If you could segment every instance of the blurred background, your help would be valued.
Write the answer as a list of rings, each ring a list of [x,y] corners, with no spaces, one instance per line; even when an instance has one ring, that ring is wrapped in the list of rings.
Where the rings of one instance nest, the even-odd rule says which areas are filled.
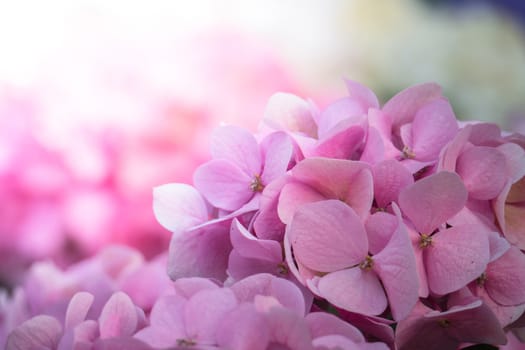
[[[495,122],[509,130],[525,132],[525,2],[518,0],[483,1],[347,0],[185,1],[61,0],[35,1],[0,2],[0,285],[8,287],[19,281],[30,262],[47,258],[63,266],[91,255],[110,243],[124,243],[138,248],[149,258],[166,249],[170,236],[155,221],[151,208],[151,187],[169,182],[190,182],[193,169],[208,158],[208,134],[221,123],[234,123],[255,131],[269,97],[276,91],[287,91],[312,100],[321,107],[346,94],[342,78],[354,79],[372,88],[383,102],[400,90],[420,82],[434,81],[443,86],[444,94],[451,100],[458,118]]]

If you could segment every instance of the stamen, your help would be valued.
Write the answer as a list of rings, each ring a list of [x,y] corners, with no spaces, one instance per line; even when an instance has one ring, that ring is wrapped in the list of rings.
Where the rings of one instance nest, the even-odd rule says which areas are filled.
[[[421,234],[420,236],[419,247],[422,248],[426,248],[432,245],[432,237],[429,235],[425,234]]]
[[[413,159],[415,158],[415,154],[408,146],[404,146],[402,152],[403,157],[407,159]]]
[[[443,319],[438,321],[439,326],[443,328],[447,328],[450,327],[451,322],[450,321],[446,319]]]
[[[262,183],[260,175],[255,175],[254,178],[250,184],[250,189],[254,192],[262,192],[263,188],[264,190],[264,186]]]
[[[488,277],[487,276],[485,272],[483,272],[476,280],[477,284],[481,287],[484,286],[485,282],[486,282]]]
[[[176,343],[177,343],[178,346],[184,347],[188,347],[195,346],[197,343],[193,340],[181,339],[177,339]]]
[[[284,262],[282,262],[277,265],[279,275],[288,275],[289,271],[288,267],[287,266]]]
[[[370,270],[373,266],[373,260],[371,256],[367,255],[364,261],[361,262],[359,266],[362,269],[366,271]]]

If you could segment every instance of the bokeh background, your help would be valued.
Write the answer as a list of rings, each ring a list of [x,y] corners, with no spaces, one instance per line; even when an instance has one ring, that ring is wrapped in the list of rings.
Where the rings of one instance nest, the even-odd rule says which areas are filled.
[[[131,245],[151,257],[167,249],[169,236],[154,220],[151,208],[153,186],[171,182],[190,182],[193,169],[207,158],[209,132],[222,123],[235,123],[255,131],[269,97],[276,91],[290,92],[312,100],[321,107],[345,94],[343,78],[356,80],[372,88],[384,102],[401,88],[432,80],[442,85],[459,118],[494,122],[509,130],[525,132],[525,3],[519,0],[481,1],[354,0],[178,1],[65,0],[0,2],[0,285],[8,289],[21,280],[31,262],[48,259],[63,267],[91,255],[112,242]]]

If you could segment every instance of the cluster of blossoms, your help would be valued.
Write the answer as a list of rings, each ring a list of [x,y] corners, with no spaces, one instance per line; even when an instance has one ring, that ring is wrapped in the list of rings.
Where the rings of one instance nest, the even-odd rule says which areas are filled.
[[[55,296],[56,305],[36,296],[38,308],[28,295],[28,290],[56,290],[35,277],[20,292],[0,303],[0,320],[8,349],[318,349],[455,349],[475,344],[490,344],[505,349],[519,349],[525,339],[525,236],[522,217],[525,213],[525,136],[504,133],[493,123],[458,123],[450,105],[436,84],[424,84],[403,90],[381,107],[374,93],[358,83],[347,81],[349,94],[321,111],[311,102],[289,94],[276,94],[270,99],[257,136],[239,127],[223,126],[211,136],[211,159],[194,172],[194,186],[174,182],[154,188],[154,213],[160,224],[173,233],[167,258],[168,277],[158,271],[165,257],[150,263],[127,257],[113,260],[114,252],[97,258],[70,274],[65,283],[52,283],[65,288],[47,295]]]
[[[259,134],[255,135],[235,126],[223,126],[212,135],[211,150],[212,160],[199,167],[194,174],[194,187],[183,184],[166,184],[154,190],[154,211],[159,222],[173,233],[168,260],[168,273],[172,279],[193,276],[207,277],[230,283],[257,273],[270,273],[293,282],[321,309],[328,310],[358,327],[371,339],[376,339],[401,349],[453,349],[468,343],[506,344],[515,334],[525,340],[521,330],[525,304],[525,234],[522,218],[525,213],[525,138],[518,134],[505,134],[493,123],[458,123],[450,105],[437,84],[422,84],[400,92],[381,107],[374,93],[358,83],[348,81],[349,96],[337,101],[320,111],[310,102],[288,94],[276,94],[269,101]]]

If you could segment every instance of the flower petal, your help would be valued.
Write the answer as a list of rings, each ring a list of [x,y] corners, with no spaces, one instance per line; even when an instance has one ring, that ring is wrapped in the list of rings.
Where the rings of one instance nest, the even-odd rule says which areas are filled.
[[[370,108],[379,108],[379,102],[374,92],[367,87],[353,80],[345,79],[345,81],[350,97],[360,103],[364,111],[366,111]]]
[[[425,266],[427,270],[428,280],[430,290],[436,294],[443,295],[459,290],[478,277],[484,272],[490,257],[488,237],[487,233],[478,231],[470,225],[462,225],[453,227],[440,232],[432,236],[432,243],[430,247],[425,248]]]
[[[379,277],[386,291],[393,318],[398,321],[405,318],[414,306],[418,300],[418,276],[416,268],[416,262],[410,239],[399,215],[398,220],[398,226],[392,235],[388,243],[384,249],[373,257],[374,263],[372,267]]]
[[[440,86],[434,83],[427,83],[410,87],[400,92],[390,99],[383,107],[382,111],[391,118],[395,129],[397,129],[402,125],[411,121],[418,110],[423,106],[429,102],[442,96],[442,94]]]
[[[251,258],[275,262],[277,263],[282,261],[282,248],[278,241],[258,239],[254,236],[236,219],[234,219],[231,226],[230,235],[230,239],[233,247],[242,257]]]
[[[382,286],[375,273],[371,271],[364,271],[358,267],[346,269],[330,273],[320,278],[318,284],[320,295],[336,306],[349,311],[360,313],[366,315],[379,315],[387,308],[387,300]]]
[[[24,322],[14,329],[8,336],[6,344],[6,349],[13,350],[24,350],[33,349],[37,350],[56,349],[62,333],[62,326],[55,318],[45,315],[38,315]]]
[[[449,102],[443,99],[438,99],[427,104],[417,112],[412,123],[411,132],[412,145],[408,145],[414,154],[416,159],[422,161],[431,161],[436,159],[445,145],[454,138],[458,131],[457,121]]]
[[[476,199],[485,200],[493,199],[500,193],[504,186],[507,179],[507,174],[501,170],[506,168],[505,156],[499,150],[489,147],[480,146],[476,147],[472,147],[462,152],[457,161],[456,171],[461,177],[469,193],[469,196]]]
[[[214,159],[222,159],[227,160],[239,167],[245,174],[251,175],[260,174],[262,162],[259,146],[255,138],[248,130],[232,125],[218,127],[212,134],[210,146],[211,148],[211,154]]]
[[[292,132],[298,132],[311,137],[317,137],[317,126],[314,119],[310,105],[308,102],[295,95],[287,93],[276,93],[270,97],[265,109],[263,122],[277,130],[284,130]]]
[[[503,256],[489,264],[486,271],[487,279],[485,282],[485,288],[492,299],[498,303],[505,306],[512,306],[525,303],[525,256],[517,247],[511,247]]]
[[[289,136],[283,132],[274,132],[266,137],[262,142],[261,146],[264,158],[264,163],[261,178],[264,185],[267,185],[279,177],[284,175],[292,158],[293,150],[293,145]]]
[[[174,234],[170,243],[168,263],[168,275],[174,280],[183,277],[199,277],[216,278],[223,281],[226,277],[226,272],[228,256],[232,248],[229,236],[229,231],[230,221],[219,222],[190,231],[186,231],[179,234]]]
[[[129,297],[124,292],[115,292],[105,305],[100,315],[99,320],[100,338],[102,339],[125,336],[130,336],[134,334],[138,325],[138,316],[135,306]]]
[[[459,212],[465,204],[467,199],[467,191],[460,178],[457,174],[451,172],[443,171],[422,179],[400,192],[399,199],[399,204],[404,214],[411,220],[415,227],[420,233],[429,234],[433,232],[437,227]]]
[[[368,250],[368,244],[365,229],[360,219],[348,205],[336,200],[328,200],[303,205],[295,214],[289,226],[290,238],[296,260],[310,269],[322,272],[330,272],[342,269],[360,263],[366,257]]]
[[[156,219],[163,227],[172,232],[184,230],[200,224],[208,220],[208,210],[203,198],[195,188],[189,185],[180,183],[173,183],[159,186],[154,188],[153,193],[153,209]]]
[[[65,317],[65,328],[74,328],[79,324],[84,321],[91,306],[94,300],[93,294],[86,292],[77,292],[71,299],[68,306]]]
[[[250,185],[254,178],[250,176],[228,160],[221,159],[217,160],[212,160],[204,164],[197,168],[194,174],[194,184],[201,194],[214,206],[223,209],[232,211],[238,209],[252,198],[255,193],[250,189]]]
[[[253,305],[249,304],[243,304],[225,316],[223,321],[218,325],[217,336],[217,343],[221,348],[228,349],[239,349],[262,350],[266,350],[270,341],[270,331],[264,315],[256,311]]]
[[[215,337],[217,328],[222,322],[226,314],[234,309],[238,304],[237,300],[234,294],[230,289],[223,288],[212,290],[204,290],[197,293],[189,300],[184,311],[184,316],[186,327],[186,334],[199,342],[211,344],[215,343],[216,339]]]
[[[393,201],[397,202],[399,194],[404,188],[414,183],[412,174],[402,165],[396,160],[391,159],[379,163],[373,166],[372,169],[375,199],[379,208],[384,208]]]
[[[358,215],[363,219],[367,217],[373,201],[373,180],[369,165],[365,163],[356,161],[322,158],[315,157],[306,159],[295,166],[292,171],[293,178],[313,188],[327,199],[338,199],[344,201],[353,208]]]

